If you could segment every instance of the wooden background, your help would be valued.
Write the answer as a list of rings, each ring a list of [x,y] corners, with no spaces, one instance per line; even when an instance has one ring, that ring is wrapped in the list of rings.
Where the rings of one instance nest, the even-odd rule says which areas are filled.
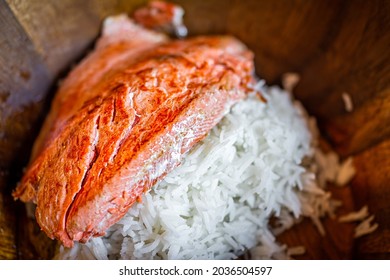
[[[305,244],[309,250],[303,257],[311,259],[390,258],[390,19],[390,1],[383,0],[367,1],[362,0],[350,1],[335,0],[311,1],[300,0],[250,1],[229,0],[193,1],[178,1],[186,10],[185,22],[191,35],[227,33],[236,35],[255,51],[257,74],[270,84],[279,83],[284,72],[297,72],[303,76],[294,93],[317,119],[323,134],[331,145],[344,157],[353,155],[358,172],[349,189],[333,189],[334,196],[343,199],[345,206],[339,211],[346,212],[368,204],[370,211],[376,215],[375,221],[380,225],[376,233],[352,241],[353,230],[350,225],[335,226],[335,221],[327,219],[325,223],[329,233],[326,238],[321,238],[309,222],[305,222],[292,232],[282,235],[281,240],[290,244]],[[12,259],[49,258],[52,253],[52,243],[47,240],[26,216],[24,207],[21,203],[12,201],[10,194],[22,172],[23,166],[27,163],[31,147],[56,87],[56,83],[92,45],[99,33],[101,21],[104,17],[121,12],[129,12],[146,1],[105,0],[95,1],[77,1],[73,0],[51,1],[32,0],[28,1],[0,0],[0,239],[0,259]],[[341,96],[345,91],[353,98],[354,112],[346,113]]]

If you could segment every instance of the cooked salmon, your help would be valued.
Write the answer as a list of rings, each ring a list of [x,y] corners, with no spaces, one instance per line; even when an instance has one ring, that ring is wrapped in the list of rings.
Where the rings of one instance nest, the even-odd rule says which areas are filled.
[[[52,107],[34,147],[31,161],[22,179],[13,194],[15,198],[36,203],[36,219],[40,226],[50,238],[56,238],[69,248],[76,241],[85,242],[94,236],[104,235],[106,230],[120,219],[142,194],[180,164],[185,153],[206,136],[236,102],[245,97],[252,88],[254,81],[253,54],[238,40],[229,36],[197,37],[184,40],[171,40],[164,35],[141,27],[125,16],[106,19],[103,32],[94,49],[65,79],[53,101]]]

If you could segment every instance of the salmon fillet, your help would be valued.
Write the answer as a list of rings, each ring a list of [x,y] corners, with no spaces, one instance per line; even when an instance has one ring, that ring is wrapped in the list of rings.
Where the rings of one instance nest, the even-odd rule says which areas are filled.
[[[33,201],[36,205],[36,221],[49,237],[59,239],[66,247],[72,247],[74,241],[87,242],[91,237],[104,235],[106,230],[120,219],[140,196],[179,164],[184,154],[208,134],[211,128],[217,124],[234,103],[245,97],[253,84],[253,54],[238,40],[229,36],[197,37],[185,40],[169,40],[166,36],[139,26],[126,16],[106,19],[102,36],[98,41],[95,50],[74,69],[65,80],[57,93],[48,116],[33,149],[31,161],[13,195],[24,202]]]

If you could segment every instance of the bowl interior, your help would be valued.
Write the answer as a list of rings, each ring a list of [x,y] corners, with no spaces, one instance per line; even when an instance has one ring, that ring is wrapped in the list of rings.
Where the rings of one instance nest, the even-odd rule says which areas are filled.
[[[302,257],[315,259],[332,258],[388,258],[390,249],[390,207],[388,203],[390,191],[387,186],[390,179],[390,50],[390,1],[298,1],[248,1],[229,0],[193,1],[176,1],[186,10],[185,21],[191,36],[202,34],[231,34],[238,37],[254,51],[257,75],[266,80],[268,84],[280,84],[283,74],[287,72],[298,72],[301,80],[293,93],[317,119],[324,139],[343,157],[353,156],[357,173],[349,188],[343,189],[332,188],[333,195],[343,200],[345,206],[342,211],[347,212],[367,204],[380,226],[376,232],[364,238],[353,240],[353,228],[349,226],[337,227],[330,218],[324,222],[329,233],[327,237],[320,237],[311,224],[305,222],[295,230],[280,237],[283,242],[294,244],[302,241],[310,250]],[[72,64],[80,59],[98,36],[102,19],[106,16],[123,12],[129,13],[146,1],[104,1],[84,2],[69,0],[42,5],[39,1],[28,1],[0,2],[0,8],[4,23],[0,27],[2,42],[0,46],[0,57],[6,71],[0,72],[0,152],[1,156],[0,173],[0,258],[48,258],[52,252],[51,246],[25,214],[25,207],[12,200],[10,194],[28,161],[30,150],[54,93],[58,79],[66,74]],[[342,96],[345,92],[352,98],[353,112],[346,111]]]

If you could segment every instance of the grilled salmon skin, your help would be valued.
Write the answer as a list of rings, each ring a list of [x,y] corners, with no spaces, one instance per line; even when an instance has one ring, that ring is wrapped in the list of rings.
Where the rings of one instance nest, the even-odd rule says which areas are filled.
[[[246,96],[254,82],[253,54],[238,40],[230,36],[196,37],[184,40],[171,40],[163,34],[143,28],[126,16],[109,17],[105,22],[102,35],[93,50],[65,79],[53,101],[51,109],[33,149],[31,161],[12,196],[25,202],[32,201],[36,204],[36,220],[49,237],[58,239],[67,247],[73,246],[74,241],[85,242],[94,236],[104,235],[106,229],[118,221],[135,201],[181,162],[183,156],[189,149],[206,136],[210,129],[220,121],[233,104]]]

